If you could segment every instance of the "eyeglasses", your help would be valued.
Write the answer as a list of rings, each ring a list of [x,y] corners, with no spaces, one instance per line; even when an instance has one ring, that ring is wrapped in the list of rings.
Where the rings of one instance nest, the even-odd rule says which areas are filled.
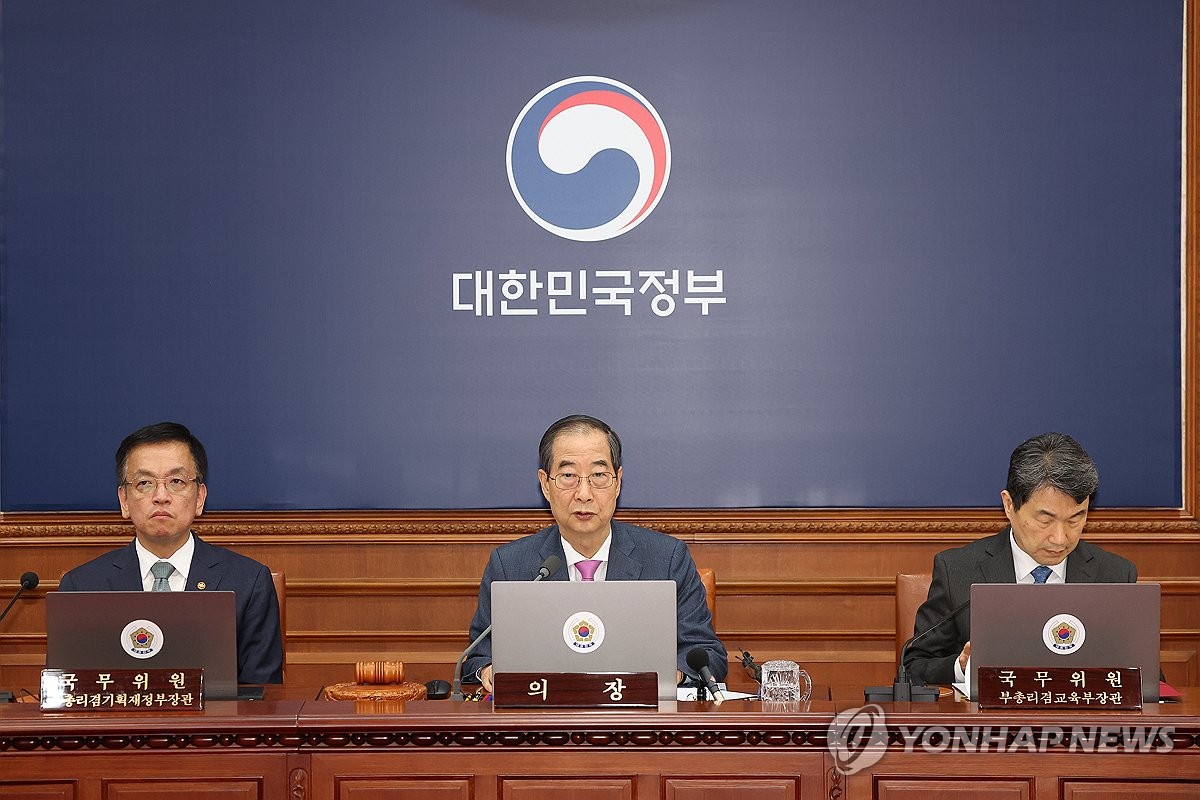
[[[552,476],[551,480],[558,489],[565,490],[575,489],[580,485],[581,477],[585,478],[593,489],[604,489],[609,488],[614,484],[616,477],[614,473],[606,472],[596,472],[586,476],[581,476],[574,473],[564,472]]]
[[[173,495],[180,495],[188,491],[192,483],[198,483],[198,479],[194,477],[190,478],[179,476],[171,476],[164,478],[157,478],[145,477],[132,481],[127,481],[123,484],[131,489],[138,496],[147,497],[154,494],[159,484],[164,484],[168,492]]]

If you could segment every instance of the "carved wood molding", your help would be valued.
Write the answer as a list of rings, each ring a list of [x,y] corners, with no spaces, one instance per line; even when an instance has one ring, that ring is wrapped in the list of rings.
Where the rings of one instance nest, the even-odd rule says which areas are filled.
[[[243,728],[226,732],[195,732],[134,734],[112,733],[92,734],[70,733],[26,735],[0,735],[0,752],[24,752],[52,750],[76,751],[85,749],[114,751],[127,750],[163,750],[202,749],[210,751],[217,748],[296,748],[305,741],[305,736],[297,731],[263,733],[249,732]]]
[[[290,772],[290,795],[293,800],[305,800],[308,795],[308,773],[306,769],[296,768]]]
[[[674,728],[668,719],[660,719],[652,729],[614,725],[605,729],[519,730],[465,730],[449,726],[443,730],[343,730],[311,730],[305,735],[297,732],[275,733],[192,733],[133,735],[78,735],[0,736],[0,752],[95,749],[104,750],[147,749],[170,750],[236,748],[345,749],[457,747],[586,748],[693,748],[699,746],[781,748],[824,751],[829,749],[829,720],[817,714],[818,720],[795,720],[791,725],[770,726],[760,717],[757,724],[738,729],[714,726],[707,728]],[[1200,727],[1190,718],[1184,725],[1170,723],[1178,720],[1161,720],[1164,724],[1146,739],[1147,732],[1135,729],[1126,742],[1126,731],[1115,725],[1102,728],[1110,750],[1126,745],[1139,751],[1197,749]],[[1071,743],[1060,725],[981,726],[977,723],[973,728],[994,728],[998,736],[987,743],[997,751],[1021,742],[1038,743],[1048,752],[1078,750],[1080,740]],[[934,727],[917,731],[915,741],[897,726],[878,732],[889,750],[928,746],[939,751],[947,749],[946,728]],[[1100,731],[1101,726],[1077,726],[1085,742],[1093,727]]]
[[[618,511],[617,518],[697,542],[740,541],[742,537],[753,537],[753,542],[772,537],[839,538],[850,536],[914,537],[916,541],[946,541],[958,537],[965,541],[1000,530],[1006,522],[998,509],[856,509],[815,510],[795,509],[642,509]],[[332,537],[340,541],[361,537],[375,542],[438,539],[464,543],[492,544],[532,533],[553,522],[548,513],[534,510],[473,510],[364,512],[360,511],[211,512],[197,520],[197,529],[209,536],[259,540],[319,541]],[[132,527],[115,512],[11,512],[0,515],[0,538],[128,539]],[[1200,538],[1200,521],[1177,509],[1100,509],[1090,514],[1085,534],[1174,535]]]
[[[672,729],[668,720],[652,729],[614,727],[603,730],[451,730],[332,732],[310,734],[308,744],[316,748],[344,748],[350,745],[362,747],[428,747],[436,745],[466,747],[570,747],[693,748],[698,746],[753,747],[784,747],[825,751],[828,724],[798,723],[791,726],[776,728],[750,726],[744,729]]]
[[[670,716],[661,716],[644,726],[607,722],[605,727],[583,727],[543,730],[472,730],[453,725],[417,730],[403,729],[414,720],[397,717],[393,730],[332,724],[321,730],[306,724],[306,731],[248,732],[243,728],[197,734],[183,729],[176,733],[128,734],[118,732],[98,734],[58,733],[0,735],[0,752],[167,750],[201,750],[205,751],[258,749],[306,751],[327,749],[426,748],[631,748],[678,749],[704,746],[726,748],[785,748],[791,750],[828,751],[830,718],[825,715],[788,715],[776,724],[769,717],[737,715],[744,718],[743,727],[734,728],[712,722],[709,726],[679,727]],[[1120,725],[1075,725],[1086,738],[1094,727],[1112,751],[1126,746],[1139,752],[1200,749],[1200,725],[1195,718],[1161,718],[1153,733]],[[988,728],[997,732],[997,738],[987,740],[995,752],[1021,743],[1038,744],[1046,752],[1076,752],[1080,742],[1062,734],[1069,725],[1029,725],[1027,719],[1007,727],[1001,719],[989,720]],[[878,731],[889,750],[928,747],[939,752],[947,748],[945,726],[918,730],[916,739],[894,724]],[[305,783],[304,777],[292,774],[293,786]],[[971,727],[984,728],[977,718]]]

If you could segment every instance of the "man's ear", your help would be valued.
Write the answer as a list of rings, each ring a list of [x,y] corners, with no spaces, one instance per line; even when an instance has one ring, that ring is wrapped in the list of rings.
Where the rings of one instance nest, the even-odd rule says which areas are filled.
[[[1011,522],[1016,510],[1010,493],[1006,490],[1002,490],[1000,494],[1002,501],[1004,512],[1009,521]]]
[[[118,486],[117,492],[122,518],[129,519],[130,517],[126,487],[123,484]]]

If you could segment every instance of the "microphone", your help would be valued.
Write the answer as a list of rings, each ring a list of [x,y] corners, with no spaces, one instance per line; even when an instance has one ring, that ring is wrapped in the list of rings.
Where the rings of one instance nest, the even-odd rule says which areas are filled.
[[[752,655],[748,652],[743,650],[739,647],[738,649],[741,656],[741,664],[748,674],[758,683],[762,684],[762,668],[754,660]]]
[[[0,622],[4,619],[16,601],[24,591],[36,588],[39,583],[39,576],[33,572],[25,572],[20,579],[20,586],[12,599],[0,614]]]
[[[462,689],[462,669],[464,661],[475,649],[484,638],[489,635],[493,626],[489,624],[485,630],[468,645],[456,662],[449,700],[464,700]],[[561,567],[563,562],[557,555],[551,554],[539,567],[533,582],[541,581],[556,573]]]
[[[698,673],[708,690],[714,698],[714,702],[718,705],[725,701],[725,697],[709,666],[710,661],[708,652],[704,648],[697,647],[690,650],[686,657],[686,664]]]
[[[537,582],[545,579],[556,573],[561,568],[563,561],[556,556],[552,554],[545,560],[539,568],[537,574],[532,582]]]
[[[905,663],[905,657],[911,646],[953,618],[970,604],[970,598],[924,631],[908,639],[901,649],[896,679],[891,687],[883,686],[868,687],[864,691],[866,702],[936,702],[940,691],[935,687],[930,687],[921,682],[914,683],[908,675]]]
[[[17,600],[24,591],[36,588],[39,583],[39,576],[33,572],[25,572],[20,579],[20,586],[12,599],[0,614],[0,621],[3,621]],[[11,691],[0,691],[0,703],[6,703],[13,702],[14,697]]]

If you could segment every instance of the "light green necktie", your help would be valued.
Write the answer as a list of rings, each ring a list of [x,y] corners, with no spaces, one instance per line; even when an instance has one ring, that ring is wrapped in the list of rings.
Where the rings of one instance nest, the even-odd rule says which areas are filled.
[[[175,572],[173,565],[166,561],[159,561],[152,565],[151,570],[154,577],[154,582],[151,591],[157,592],[164,591],[172,591],[168,579],[171,574]]]

